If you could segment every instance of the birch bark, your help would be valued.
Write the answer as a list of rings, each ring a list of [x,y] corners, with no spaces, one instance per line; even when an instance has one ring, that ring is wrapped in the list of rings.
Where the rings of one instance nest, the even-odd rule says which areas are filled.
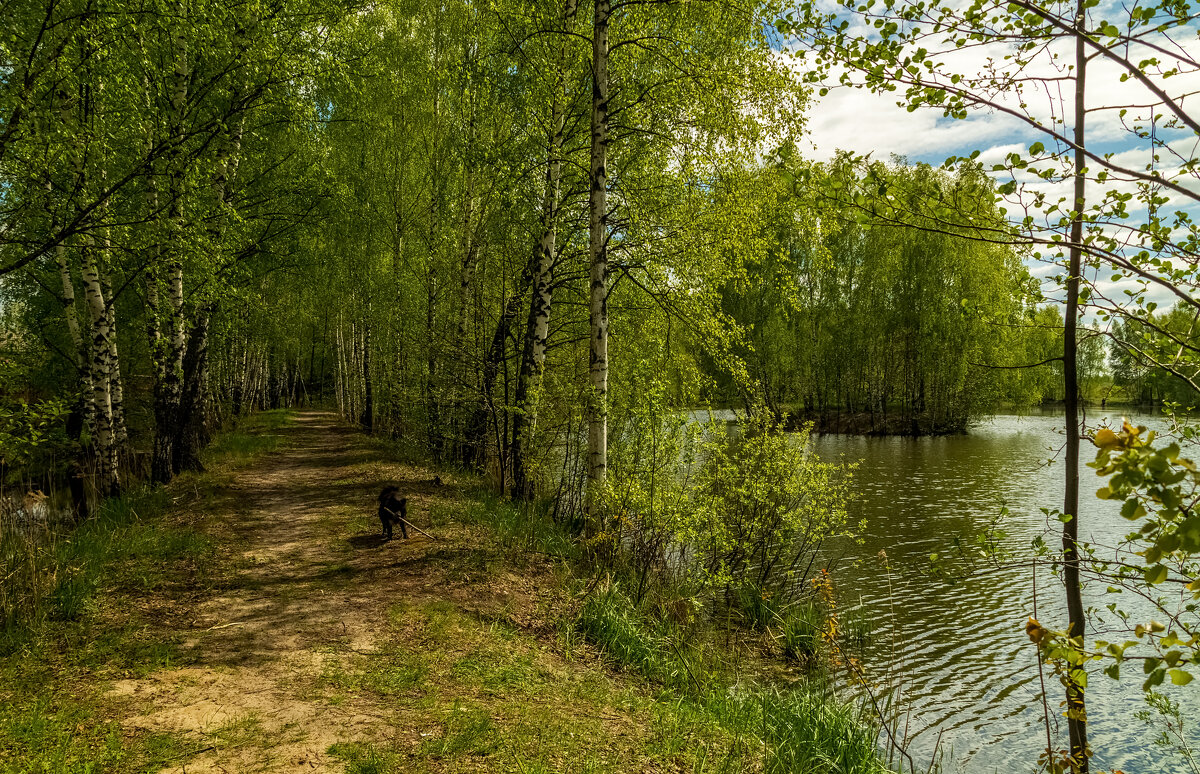
[[[93,401],[96,411],[94,443],[97,457],[97,489],[105,495],[114,496],[120,492],[119,463],[117,446],[115,442],[111,388],[111,356],[109,319],[98,266],[94,238],[88,235],[84,237],[83,257],[84,261],[83,280],[86,301],[90,316],[92,331],[90,370],[92,375]]]
[[[101,201],[89,218],[81,238],[82,278],[91,327],[91,335],[87,355],[93,407],[95,412],[93,444],[97,462],[97,488],[103,496],[116,496],[120,491],[119,456],[113,410],[113,370],[115,363],[111,313],[103,288],[95,232],[97,222],[104,218],[105,204]],[[98,186],[88,162],[97,155],[95,102],[100,80],[93,68],[94,54],[93,43],[85,33],[80,42],[81,74],[76,114],[74,156],[76,187],[83,201],[88,201],[90,190],[103,190],[102,176]],[[90,26],[86,18],[80,29],[87,30]]]
[[[607,457],[608,314],[607,303],[609,273],[607,249],[608,228],[607,205],[607,137],[609,88],[608,75],[608,38],[610,14],[610,0],[595,0],[593,24],[591,138],[589,220],[590,289],[589,296],[590,324],[589,370],[591,393],[589,399],[587,488],[585,504],[587,530],[593,534],[599,531],[602,505],[601,500],[606,481]]]
[[[370,307],[368,303],[366,311],[367,320],[364,325],[362,348],[362,374],[364,382],[364,406],[361,419],[361,423],[368,434],[372,433],[374,429],[374,398],[371,369]]]
[[[80,400],[82,418],[89,434],[94,436],[96,432],[96,416],[89,349],[83,338],[76,301],[75,290],[66,245],[60,243],[55,250],[56,261],[60,275],[64,312],[72,345],[72,360],[80,374],[80,383],[82,387]]]
[[[547,148],[547,168],[541,212],[541,232],[532,279],[532,291],[516,391],[512,442],[513,488],[512,495],[515,499],[529,501],[534,494],[528,468],[528,454],[537,420],[537,401],[544,365],[551,311],[553,270],[557,261],[557,227],[562,168],[562,151],[564,138],[565,64],[567,42],[565,38],[559,48],[552,99],[550,133]],[[564,34],[568,31],[577,11],[576,0],[566,0],[561,21]]]
[[[101,272],[101,290],[106,300],[105,307],[108,331],[110,395],[113,429],[113,438],[118,458],[124,458],[128,440],[128,432],[126,428],[123,384],[118,347],[118,335],[115,299],[112,292],[110,275],[106,272]],[[102,255],[108,255],[111,245],[106,232],[102,238]]]
[[[183,206],[185,169],[182,160],[172,159],[169,177],[169,256],[166,268],[167,301],[164,363],[160,366],[163,378],[155,387],[155,416],[156,430],[152,464],[152,479],[159,483],[169,482],[174,474],[174,443],[178,430],[179,407],[182,395],[182,373],[186,342],[183,311],[184,299],[183,264],[184,237]],[[176,3],[177,23],[172,41],[174,59],[172,82],[170,130],[172,145],[177,150],[182,146],[190,67],[186,32],[187,4],[182,1]]]

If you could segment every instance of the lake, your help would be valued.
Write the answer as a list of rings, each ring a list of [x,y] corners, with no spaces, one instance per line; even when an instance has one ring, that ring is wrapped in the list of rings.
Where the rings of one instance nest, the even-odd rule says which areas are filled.
[[[939,745],[944,754],[943,771],[975,773],[1033,771],[1046,742],[1035,649],[1024,633],[1024,624],[1034,609],[1033,577],[1029,567],[990,568],[959,582],[931,576],[929,554],[950,555],[956,538],[970,544],[1007,506],[1009,513],[1001,520],[1006,548],[1028,555],[1031,541],[1041,534],[1051,546],[1060,545],[1060,523],[1043,515],[1041,507],[1062,508],[1062,416],[1035,414],[1023,416],[1000,415],[982,423],[965,436],[914,439],[829,436],[813,438],[814,449],[825,459],[861,460],[855,475],[853,517],[867,519],[865,544],[834,547],[843,556],[834,573],[842,607],[861,606],[874,631],[865,653],[865,668],[873,684],[899,709],[909,751],[922,771]],[[1134,717],[1146,707],[1140,689],[1142,677],[1138,664],[1127,664],[1119,684],[1089,667],[1088,709],[1094,771],[1175,772],[1188,769],[1181,759],[1153,743],[1160,729]],[[1093,497],[1102,480],[1081,464],[1081,536],[1113,545],[1130,527],[1119,515],[1119,505]],[[1037,581],[1037,615],[1048,627],[1063,628],[1066,619],[1062,588],[1048,566],[1040,566]],[[1183,704],[1187,736],[1193,745],[1200,744],[1200,680],[1180,689],[1168,682],[1158,689]],[[1066,723],[1058,715],[1063,690],[1052,673],[1046,672],[1052,722],[1057,718],[1056,748],[1066,747]],[[1101,609],[1108,600],[1103,585],[1087,589],[1086,604]],[[1163,427],[1157,415],[1133,414],[1133,423]],[[1084,442],[1080,459],[1092,461],[1096,448]],[[1092,411],[1088,425],[1103,421],[1105,412]],[[1129,609],[1137,610],[1127,593],[1117,598]],[[1122,414],[1109,412],[1112,423],[1119,426]],[[877,556],[885,550],[890,571]]]

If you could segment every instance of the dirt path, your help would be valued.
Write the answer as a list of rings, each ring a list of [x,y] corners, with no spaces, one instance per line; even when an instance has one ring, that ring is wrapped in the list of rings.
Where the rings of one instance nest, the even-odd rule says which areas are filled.
[[[531,618],[538,609],[537,571],[516,573],[498,566],[470,528],[444,515],[464,506],[452,482],[436,488],[428,470],[384,462],[372,443],[328,413],[297,414],[278,448],[233,474],[212,525],[225,545],[215,594],[196,605],[181,631],[188,665],[114,683],[110,695],[124,709],[121,724],[131,733],[161,733],[185,742],[188,751],[170,772],[331,771],[378,771],[495,769],[484,763],[521,724],[543,722],[525,714],[549,703],[558,717],[574,699],[562,687],[601,679],[567,666],[553,648],[539,644]],[[440,537],[436,542],[420,535],[383,543],[373,509],[375,495],[390,481],[409,497],[409,519]],[[634,726],[626,714],[579,705],[580,718],[559,717],[560,722],[579,722],[605,737],[629,735]],[[570,751],[539,751],[524,744],[517,749],[555,758]]]

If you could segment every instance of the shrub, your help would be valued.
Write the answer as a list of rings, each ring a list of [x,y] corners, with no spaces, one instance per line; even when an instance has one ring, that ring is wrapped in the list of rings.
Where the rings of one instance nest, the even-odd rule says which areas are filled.
[[[718,427],[704,447],[705,456],[692,495],[693,516],[687,540],[694,549],[697,568],[702,571],[706,585],[725,588],[728,595],[740,594],[743,588],[763,599],[770,597],[782,604],[794,598],[823,543],[831,537],[854,535],[847,522],[851,465],[824,463],[808,447],[808,427],[798,433],[783,433],[779,423],[763,411],[749,416],[739,436],[731,438]]]

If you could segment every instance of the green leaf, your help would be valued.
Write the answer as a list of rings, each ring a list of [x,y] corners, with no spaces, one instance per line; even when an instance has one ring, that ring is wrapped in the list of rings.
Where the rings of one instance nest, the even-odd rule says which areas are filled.
[[[1170,674],[1171,680],[1174,685],[1181,686],[1186,685],[1192,681],[1193,677],[1191,674],[1181,669],[1171,669]]]

